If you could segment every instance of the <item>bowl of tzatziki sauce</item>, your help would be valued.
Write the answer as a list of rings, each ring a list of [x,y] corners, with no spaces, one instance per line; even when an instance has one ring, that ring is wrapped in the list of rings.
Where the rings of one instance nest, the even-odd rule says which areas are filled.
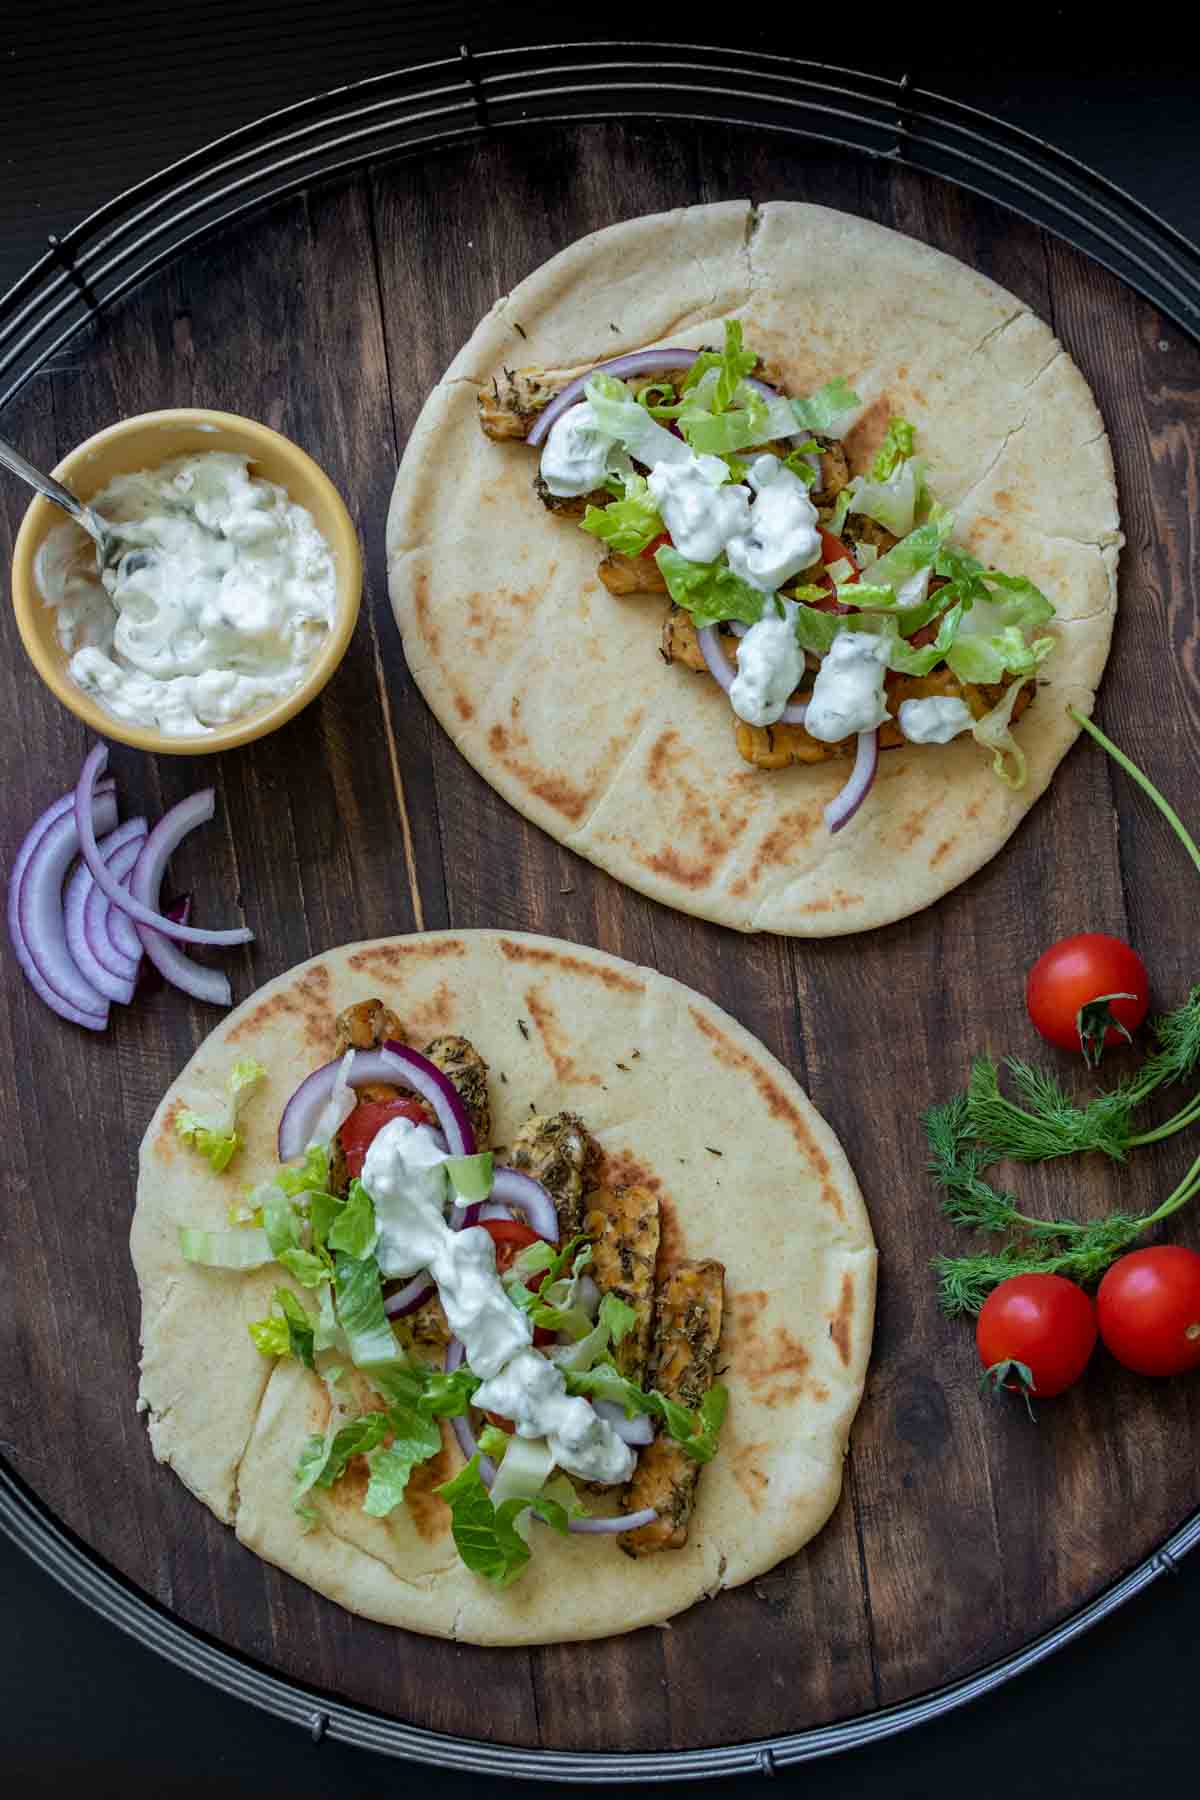
[[[100,734],[154,752],[193,754],[234,748],[278,728],[317,695],[337,668],[353,634],[361,597],[362,567],[357,535],[344,503],[320,467],[295,444],[262,424],[218,411],[183,409],[140,415],[105,429],[72,451],[52,473],[118,529],[120,553],[99,571],[93,541],[59,509],[40,497],[29,506],[15,542],[12,569],[14,603],[23,642],[40,675],[62,703]]]

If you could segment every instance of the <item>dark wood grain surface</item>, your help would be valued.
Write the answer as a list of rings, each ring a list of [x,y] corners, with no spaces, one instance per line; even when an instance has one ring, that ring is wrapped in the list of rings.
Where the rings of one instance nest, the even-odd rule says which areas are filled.
[[[398,453],[428,390],[495,296],[574,236],[612,221],[684,202],[736,197],[817,199],[895,226],[979,266],[1047,316],[1092,383],[1113,436],[1126,534],[1118,634],[1099,715],[1186,812],[1199,794],[1194,440],[1200,353],[1127,290],[1039,231],[893,165],[858,163],[704,130],[585,126],[390,166],[291,200],[170,267],[30,385],[0,428],[45,465],[111,419],[159,406],[206,403],[262,418],[316,455],[348,501],[366,546],[367,590],[358,632],[342,670],[311,709],[270,739],[216,760],[113,758],[127,810],[156,811],[212,779],[218,822],[184,846],[171,873],[206,922],[226,919],[238,894],[259,939],[229,962],[238,997],[311,953],[346,940],[443,925],[524,927],[596,944],[692,983],[730,1009],[794,1070],[847,1145],[870,1205],[882,1256],[877,1346],[838,1512],[806,1553],[662,1629],[595,1644],[493,1652],[390,1632],[354,1619],[252,1557],[151,1457],[135,1404],[139,1304],[126,1248],[137,1143],[160,1093],[213,1022],[207,1009],[160,990],[93,1039],[46,1013],[6,957],[0,1044],[0,1145],[4,1182],[0,1451],[71,1529],[139,1587],[217,1639],[304,1682],[433,1728],[506,1742],[610,1749],[691,1746],[793,1730],[899,1701],[984,1664],[1060,1620],[1143,1556],[1197,1505],[1200,1386],[1124,1377],[1101,1353],[1085,1384],[1029,1424],[1020,1410],[980,1402],[970,1331],[939,1316],[927,1261],[950,1238],[926,1179],[918,1111],[958,1085],[976,1049],[1037,1053],[1020,1001],[1024,970],[1050,939],[1074,928],[1129,932],[1149,962],[1157,1002],[1174,1004],[1194,977],[1195,878],[1159,820],[1089,745],[1078,746],[1013,842],[977,877],[921,916],[866,937],[812,944],[738,937],[633,895],[519,819],[454,752],[409,680],[386,596],[382,526]],[[34,815],[75,779],[85,734],[36,681],[8,617],[0,696],[6,716],[0,814],[5,867]],[[1161,1198],[1187,1164],[1177,1142],[1141,1152],[1128,1170],[1077,1164],[1018,1176],[1028,1205],[1087,1214]],[[9,483],[0,495],[0,535],[10,544],[24,496]]]

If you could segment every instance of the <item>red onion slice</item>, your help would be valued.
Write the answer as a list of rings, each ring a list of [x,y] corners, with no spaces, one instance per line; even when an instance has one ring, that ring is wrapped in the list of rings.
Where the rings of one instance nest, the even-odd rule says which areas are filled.
[[[108,999],[124,1005],[129,1005],[135,992],[137,968],[114,973],[115,952],[104,934],[101,923],[94,914],[89,931],[88,903],[95,895],[106,908],[107,903],[94,882],[86,863],[80,862],[68,880],[63,899],[64,920],[67,945],[77,966],[91,986]],[[104,838],[99,847],[116,879],[127,877],[137,859],[146,831],[146,821],[140,819],[129,821]]]
[[[389,1039],[380,1053],[385,1072],[378,1078],[411,1089],[432,1105],[452,1156],[470,1156],[476,1154],[475,1134],[460,1095],[448,1077],[429,1059],[405,1045]]]
[[[428,1059],[392,1041],[384,1049],[357,1051],[346,1078],[351,1088],[377,1082],[406,1087],[431,1103],[442,1125],[438,1146],[454,1156],[475,1154],[474,1134],[456,1089]],[[286,1102],[278,1127],[277,1152],[280,1162],[289,1162],[302,1155],[314,1138],[316,1126],[334,1088],[343,1059],[335,1058],[306,1077]],[[457,1143],[441,1118],[454,1110]],[[424,1080],[428,1093],[416,1084]],[[442,1088],[450,1090],[448,1099]]]
[[[809,703],[806,699],[800,702],[790,702],[785,706],[778,722],[790,724],[805,725]]]
[[[654,1423],[649,1414],[640,1414],[631,1419],[626,1417],[623,1407],[615,1402],[596,1398],[592,1403],[596,1414],[608,1423],[625,1444],[636,1447],[644,1447],[652,1441],[655,1434]]]
[[[690,368],[701,352],[680,348],[633,352],[593,366],[562,389],[539,415],[525,440],[530,447],[539,447],[557,419],[583,396],[586,383],[593,375],[602,372],[614,377],[658,371],[682,371]]]
[[[489,1490],[493,1486],[497,1471],[495,1462],[480,1451],[468,1413],[450,1417],[450,1422],[460,1448],[467,1462],[478,1455],[480,1479]],[[462,1365],[465,1359],[465,1346],[456,1338],[452,1338],[445,1353],[444,1368],[447,1373],[451,1373]]]
[[[212,818],[214,809],[213,789],[204,790],[170,809],[158,822],[143,845],[132,873],[128,895],[104,870],[105,879],[96,881],[112,899],[111,887],[116,889],[115,903],[135,918],[138,937],[148,958],[168,982],[196,998],[225,1007],[233,1002],[229,979],[221,971],[198,964],[157,928],[150,929],[144,921],[164,921],[171,936],[202,942],[225,941],[221,934],[198,933],[195,928],[177,923],[158,910],[160,890],[168,859],[183,838],[196,826]],[[246,941],[251,935],[247,931],[233,941]]]
[[[877,772],[879,749],[879,732],[877,728],[858,734],[856,757],[850,778],[840,792],[824,809],[825,821],[831,834],[839,831],[852,819],[871,789]]]
[[[137,923],[181,942],[225,946],[251,942],[254,934],[245,926],[216,932],[174,922],[142,899],[142,891],[157,893],[168,857],[189,830],[213,816],[213,790],[205,790],[169,810],[150,833],[146,846],[146,874],[135,876],[129,892],[111,877],[98,851],[90,814],[90,804],[98,778],[107,764],[108,746],[99,742],[85,760],[76,791],[75,806],[81,851],[96,881],[112,904],[130,915]]]
[[[656,1509],[648,1507],[632,1513],[609,1517],[584,1517],[568,1520],[568,1531],[579,1534],[613,1534],[637,1529],[655,1523],[659,1515]]]
[[[86,878],[86,894],[83,910],[83,929],[98,959],[116,978],[135,979],[143,962],[141,945],[127,916],[114,909],[92,878],[86,864],[80,863],[80,876]],[[148,831],[145,819],[135,819],[120,827],[106,839],[102,849],[114,876],[123,882],[128,880]],[[126,833],[127,837],[118,845],[118,838]]]
[[[435,1283],[427,1270],[422,1270],[395,1293],[384,1299],[384,1311],[389,1318],[405,1316],[417,1310],[435,1290]]]
[[[513,1220],[513,1211],[507,1206],[489,1202],[478,1204],[477,1218],[471,1223],[482,1223],[488,1220]],[[470,1209],[464,1208],[464,1212]]]
[[[698,629],[697,639],[710,673],[724,691],[728,693],[735,677],[736,669],[725,656],[721,643],[721,636],[716,626],[711,625]]]
[[[449,1221],[449,1229],[455,1232],[470,1228],[479,1223],[483,1210],[483,1202],[474,1202],[465,1204],[457,1200],[451,1210]]]
[[[539,1236],[551,1243],[558,1244],[560,1235],[558,1218],[554,1203],[546,1189],[528,1174],[506,1167],[494,1169],[493,1184],[490,1199],[500,1204],[511,1207]]]
[[[67,869],[79,848],[75,803],[59,801],[37,821],[21,846],[8,888],[8,929],[20,966],[39,997],[59,1015],[89,1030],[104,1030],[109,1008],[104,996],[85,978],[71,956],[65,929],[63,885]],[[109,791],[88,802],[88,826],[108,832],[116,825],[116,801]]]

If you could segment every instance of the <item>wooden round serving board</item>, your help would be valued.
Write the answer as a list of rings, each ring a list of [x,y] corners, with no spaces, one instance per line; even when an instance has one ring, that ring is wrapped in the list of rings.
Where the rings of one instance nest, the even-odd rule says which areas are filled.
[[[258,942],[228,959],[238,998],[303,958],[347,940],[442,926],[527,928],[601,946],[694,984],[733,1012],[793,1069],[845,1145],[867,1196],[882,1256],[876,1350],[838,1511],[808,1551],[662,1628],[598,1643],[494,1652],[389,1631],[354,1618],[253,1557],[153,1458],[135,1404],[139,1305],[127,1247],[137,1144],[160,1094],[213,1023],[211,1012],[163,990],[116,1017],[105,1039],[65,1026],[34,998],[8,954],[0,1060],[4,1278],[0,1450],[68,1528],[140,1588],[211,1638],[308,1685],[435,1730],[519,1745],[633,1751],[703,1746],[798,1730],[898,1702],[981,1667],[1061,1620],[1153,1549],[1197,1505],[1200,1379],[1155,1385],[1121,1374],[1101,1352],[1083,1386],[1029,1423],[1021,1408],[981,1400],[971,1331],[939,1315],[928,1259],[954,1241],[925,1175],[920,1110],[956,1089],[978,1049],[1038,1054],[1022,1005],[1024,971],[1047,942],[1077,928],[1129,934],[1148,959],[1158,1003],[1176,1004],[1196,976],[1196,877],[1160,821],[1092,745],[1078,746],[1015,839],[980,875],[920,916],[862,938],[810,943],[740,936],[670,912],[621,887],[522,820],[458,757],[411,683],[387,599],[382,536],[397,457],[426,394],[494,298],[569,241],[612,221],[688,203],[748,196],[829,203],[913,234],[993,276],[1049,320],[1096,390],[1114,445],[1125,533],[1120,622],[1099,716],[1195,823],[1200,792],[1200,660],[1191,579],[1198,548],[1195,448],[1200,352],[1131,292],[1043,232],[913,172],[710,128],[592,125],[534,130],[316,187],[174,262],[56,360],[0,419],[0,430],[46,468],[99,426],[153,407],[206,404],[263,419],[320,460],[357,516],[368,568],[362,619],[343,667],[317,703],[276,736],[216,760],[113,756],[126,812],[157,813],[195,787],[216,781],[217,822],[186,845],[172,873],[204,922],[231,919],[237,895]],[[36,814],[76,779],[85,733],[40,685],[5,614],[2,814],[4,867]],[[1018,1174],[1027,1204],[1077,1213],[1149,1206],[1176,1182],[1191,1152],[1179,1142],[1140,1152],[1128,1170],[1090,1164]],[[3,539],[11,544],[25,496],[9,481],[0,496]],[[1177,1237],[1200,1245],[1200,1216],[1179,1222]]]

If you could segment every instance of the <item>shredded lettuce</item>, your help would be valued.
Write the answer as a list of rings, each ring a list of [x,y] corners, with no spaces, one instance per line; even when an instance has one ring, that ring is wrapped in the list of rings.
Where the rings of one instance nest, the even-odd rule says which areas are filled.
[[[311,1370],[314,1366],[314,1328],[312,1318],[289,1289],[279,1288],[274,1292],[272,1313],[265,1318],[251,1323],[248,1328],[251,1338],[261,1353],[268,1356],[293,1356]]]
[[[247,1270],[265,1266],[275,1260],[275,1253],[264,1230],[245,1226],[229,1231],[210,1231],[180,1226],[178,1234],[181,1253],[186,1260],[206,1266],[237,1270]]]
[[[878,481],[871,478],[855,477],[842,492],[851,494],[847,506],[848,511],[869,517],[901,539],[913,530],[916,513],[920,505],[924,483],[924,460],[915,456],[902,461],[886,480]]]
[[[451,1507],[453,1537],[460,1556],[468,1568],[502,1588],[519,1578],[530,1558],[530,1549],[514,1524],[518,1515],[534,1505],[545,1522],[564,1535],[568,1529],[568,1514],[565,1508],[547,1496],[514,1495],[495,1507],[479,1473],[479,1456],[475,1457],[450,1481],[433,1490]]]
[[[351,1358],[356,1366],[369,1372],[401,1360],[401,1353],[384,1308],[379,1267],[373,1256],[355,1257],[338,1251],[335,1260],[335,1304],[338,1321],[345,1335]]]
[[[795,423],[794,427],[837,438],[844,436],[862,405],[860,397],[842,377],[836,377],[811,396],[790,399],[790,407]]]
[[[309,1146],[299,1164],[282,1166],[277,1172],[272,1185],[278,1187],[285,1195],[294,1198],[305,1192],[328,1189],[329,1179],[330,1153],[328,1143],[317,1143]]]
[[[924,676],[930,674],[939,663],[943,661],[954,644],[963,618],[963,604],[959,602],[948,610],[943,617],[936,638],[928,645],[915,647],[899,636],[891,647],[888,666],[894,671],[911,676]]]
[[[216,1117],[204,1118],[188,1108],[181,1109],[175,1117],[175,1130],[181,1141],[207,1158],[214,1171],[219,1173],[225,1170],[243,1141],[236,1128],[242,1108],[266,1077],[266,1069],[254,1059],[241,1059],[234,1064],[228,1083],[228,1094],[224,1107]]]
[[[728,1404],[728,1391],[721,1383],[715,1383],[704,1397],[698,1410],[693,1412],[655,1390],[646,1392],[620,1374],[613,1362],[601,1362],[586,1371],[564,1370],[567,1393],[612,1401],[622,1406],[628,1418],[647,1413],[660,1419],[670,1437],[696,1462],[707,1462],[717,1453],[720,1431]]]
[[[380,1444],[390,1429],[388,1414],[381,1411],[366,1414],[335,1430],[336,1413],[331,1412],[330,1425],[325,1434],[314,1434],[306,1440],[294,1472],[293,1505],[297,1512],[311,1520],[314,1516],[306,1504],[306,1497],[312,1488],[330,1489],[344,1475],[352,1456],[369,1452]]]
[[[277,1188],[267,1189],[263,1204],[264,1228],[274,1257],[303,1287],[314,1288],[329,1279],[331,1269],[327,1255],[308,1250],[303,1246],[304,1222],[292,1201]]]
[[[703,383],[714,387],[712,412],[723,412],[731,406],[745,377],[753,372],[759,360],[757,353],[744,349],[741,321],[726,320],[724,326],[724,345],[721,351],[701,351],[681,384],[681,392],[687,394]],[[707,382],[706,378],[715,370],[715,382]]]
[[[448,1157],[443,1166],[459,1201],[469,1204],[486,1200],[492,1189],[494,1168],[494,1154],[489,1151],[468,1156]]]
[[[386,1517],[402,1500],[413,1469],[436,1455],[441,1447],[441,1436],[437,1423],[415,1411],[400,1412],[389,1407],[387,1416],[393,1435],[391,1443],[378,1446],[367,1453],[369,1480],[362,1511],[371,1517]]]
[[[998,684],[1008,673],[1028,678],[1057,647],[1054,637],[1044,637],[1028,642],[1019,626],[1011,625],[986,636],[973,630],[969,619],[960,631],[946,658],[949,667],[961,680],[975,684]]]
[[[853,497],[852,484],[848,483],[839,492],[835,500],[834,506],[826,528],[832,536],[839,536],[843,529],[850,510]]]
[[[491,1488],[492,1503],[495,1508],[514,1495],[540,1495],[556,1464],[546,1438],[530,1439],[520,1438],[514,1434]],[[526,1537],[530,1520],[526,1519],[517,1525]]]
[[[513,1264],[504,1282],[506,1292],[512,1303],[525,1312],[534,1326],[566,1334],[577,1340],[584,1338],[593,1330],[593,1320],[579,1302],[580,1278],[593,1258],[590,1241],[582,1237],[574,1240],[567,1250],[554,1254],[549,1246],[531,1245]],[[547,1272],[537,1289],[528,1288],[520,1276],[538,1273],[539,1267]],[[536,1267],[531,1266],[538,1250],[543,1248],[550,1253],[550,1260],[540,1259]],[[569,1255],[571,1259],[571,1275],[563,1274]]]
[[[358,1177],[351,1180],[346,1200],[341,1206],[329,1227],[325,1240],[330,1251],[342,1252],[351,1257],[360,1259],[373,1254],[379,1235],[374,1206],[369,1194]],[[314,1202],[310,1202],[310,1220],[313,1205],[318,1197],[314,1197]]]
[[[636,1315],[633,1309],[613,1294],[606,1294],[601,1301],[596,1322],[576,1343],[553,1350],[549,1354],[562,1370],[588,1370],[609,1355],[611,1345],[622,1341],[636,1323]]]
[[[915,430],[911,423],[894,415],[890,420],[884,441],[872,465],[871,478],[877,482],[887,481],[902,461],[913,455],[915,444]]]
[[[872,562],[870,571],[873,584],[889,585],[898,590],[914,576],[929,568],[934,568],[945,551],[948,537],[954,523],[953,514],[935,505],[927,521],[901,538],[893,548]]]
[[[811,456],[821,454],[821,448],[815,439],[809,439],[792,450],[783,460],[782,466],[803,481],[806,486],[811,488],[818,480],[818,471],[812,465]]]
[[[659,462],[685,462],[691,453],[687,444],[660,425],[638,402],[624,382],[598,371],[587,380],[584,390],[598,428],[646,466],[651,468]]]
[[[624,481],[622,497],[601,508],[589,505],[580,523],[582,528],[609,545],[611,549],[621,554],[632,556],[640,555],[654,539],[663,534],[664,526],[644,476],[632,472]]]
[[[513,1439],[512,1435],[489,1423],[477,1435],[477,1443],[482,1454],[498,1464],[502,1462]]]
[[[697,454],[723,455],[766,442],[771,435],[767,402],[757,390],[743,382],[735,392],[737,404],[724,410],[718,409],[716,403],[720,388],[719,381],[710,387],[698,386],[679,412],[678,424],[688,445]]]
[[[1024,787],[1027,777],[1027,765],[1024,753],[1011,731],[1012,712],[1021,689],[1025,685],[1023,677],[1011,683],[1000,703],[975,723],[972,734],[980,745],[993,752],[993,772],[1015,791]],[[1008,758],[1013,764],[1009,768]]]
[[[845,625],[845,618],[832,612],[798,602],[793,623],[800,648],[819,656],[823,656],[828,653],[837,634]]]
[[[666,581],[672,600],[691,613],[698,628],[732,618],[752,625],[761,618],[764,594],[740,577],[724,562],[698,563],[687,560],[673,546],[665,545],[656,550],[655,560]]]

